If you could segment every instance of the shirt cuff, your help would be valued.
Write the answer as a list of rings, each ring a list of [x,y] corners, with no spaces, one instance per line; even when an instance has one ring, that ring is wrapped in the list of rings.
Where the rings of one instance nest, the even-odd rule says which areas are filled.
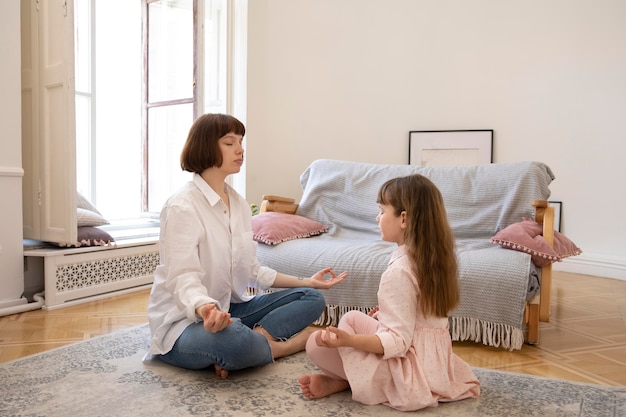
[[[196,322],[203,321],[203,318],[198,316],[196,313],[196,309],[201,306],[207,304],[214,303],[219,310],[219,305],[216,301],[209,298],[202,297],[197,299],[189,304],[186,309],[186,315],[189,320]]]
[[[383,359],[384,360],[395,357],[404,352],[404,347],[403,343],[396,343],[396,338],[388,332],[384,331],[376,334],[380,339],[384,350]]]

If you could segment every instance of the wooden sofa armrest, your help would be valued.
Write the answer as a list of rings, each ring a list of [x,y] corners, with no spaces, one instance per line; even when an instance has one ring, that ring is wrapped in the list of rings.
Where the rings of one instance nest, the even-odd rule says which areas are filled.
[[[543,237],[552,248],[554,245],[554,208],[549,205],[548,201],[544,200],[537,200],[532,203],[535,208],[535,221],[542,223],[543,229]],[[542,279],[540,290],[540,308],[539,315],[540,321],[548,322],[550,314],[551,289],[552,275],[552,263],[549,263],[542,267],[541,279]]]
[[[260,212],[276,212],[290,214],[295,214],[298,207],[298,205],[293,198],[284,197],[271,195],[262,195],[263,200],[260,208]]]
[[[539,295],[528,305],[528,331],[527,342],[533,344],[538,342],[539,334],[539,322],[549,322],[551,305],[552,267],[552,263],[549,263],[541,268],[541,282]],[[554,207],[550,206],[548,201],[544,200],[535,200],[531,203],[535,208],[535,221],[542,224],[542,233],[544,238],[552,248],[554,243]],[[535,302],[538,298],[538,304]]]

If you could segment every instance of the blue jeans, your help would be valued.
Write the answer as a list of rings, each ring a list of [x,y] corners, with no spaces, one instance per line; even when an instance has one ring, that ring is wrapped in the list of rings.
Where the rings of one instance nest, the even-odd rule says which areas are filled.
[[[273,358],[269,343],[263,335],[253,331],[253,327],[260,326],[277,339],[286,340],[302,330],[319,318],[325,307],[325,301],[320,291],[307,288],[292,288],[255,296],[252,300],[244,303],[231,304],[229,311],[234,322],[221,331],[214,334],[205,330],[202,322],[193,323],[187,327],[179,337],[171,351],[159,357],[164,361],[172,365],[189,369],[204,369],[216,364],[221,368],[227,370],[236,370],[251,367],[258,367],[272,362]]]

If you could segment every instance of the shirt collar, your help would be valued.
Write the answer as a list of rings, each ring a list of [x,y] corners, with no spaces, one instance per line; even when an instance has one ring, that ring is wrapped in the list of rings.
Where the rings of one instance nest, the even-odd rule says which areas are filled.
[[[389,261],[389,264],[393,263],[393,262],[402,257],[406,255],[406,245],[402,245],[398,247],[393,251]]]
[[[205,197],[211,206],[215,205],[222,199],[206,182],[198,173],[194,173],[193,180],[194,183],[199,189]],[[229,187],[226,183],[227,189]]]

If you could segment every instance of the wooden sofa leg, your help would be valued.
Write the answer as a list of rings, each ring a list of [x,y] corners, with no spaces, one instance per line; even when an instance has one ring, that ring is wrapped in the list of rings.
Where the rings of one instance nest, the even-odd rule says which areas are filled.
[[[539,340],[539,304],[529,304],[528,307],[528,327],[527,344],[537,344]]]

